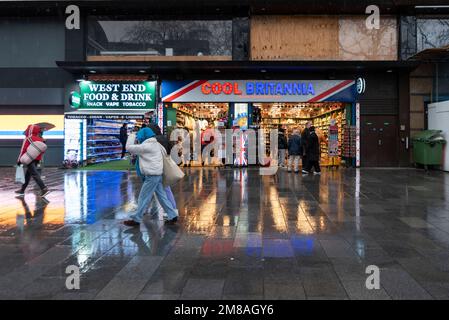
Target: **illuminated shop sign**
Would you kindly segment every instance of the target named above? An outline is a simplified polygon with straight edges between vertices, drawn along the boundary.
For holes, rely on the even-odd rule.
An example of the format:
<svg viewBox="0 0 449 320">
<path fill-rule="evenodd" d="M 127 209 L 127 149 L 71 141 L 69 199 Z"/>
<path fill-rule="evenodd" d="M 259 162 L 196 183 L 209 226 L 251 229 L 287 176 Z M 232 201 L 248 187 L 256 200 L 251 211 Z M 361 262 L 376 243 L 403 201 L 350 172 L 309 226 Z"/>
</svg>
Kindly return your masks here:
<svg viewBox="0 0 449 320">
<path fill-rule="evenodd" d="M 70 104 L 73 108 L 82 109 L 155 109 L 155 101 L 156 103 L 155 91 L 156 83 L 147 81 L 141 82 L 106 82 L 80 81 L 79 86 L 80 92 L 72 91 L 70 98 Z"/>
<path fill-rule="evenodd" d="M 355 102 L 357 95 L 355 80 L 278 80 L 274 81 L 262 80 L 196 80 L 194 81 L 163 81 L 161 90 L 163 102 L 275 102 L 313 102 L 326 101 Z"/>
<path fill-rule="evenodd" d="M 246 82 L 244 88 L 239 88 L 239 82 L 206 82 L 201 85 L 201 92 L 206 95 L 213 94 L 217 95 L 223 93 L 227 95 L 233 94 L 238 95 L 246 94 L 247 95 L 315 95 L 313 83 L 309 82 L 254 82 Z"/>
</svg>

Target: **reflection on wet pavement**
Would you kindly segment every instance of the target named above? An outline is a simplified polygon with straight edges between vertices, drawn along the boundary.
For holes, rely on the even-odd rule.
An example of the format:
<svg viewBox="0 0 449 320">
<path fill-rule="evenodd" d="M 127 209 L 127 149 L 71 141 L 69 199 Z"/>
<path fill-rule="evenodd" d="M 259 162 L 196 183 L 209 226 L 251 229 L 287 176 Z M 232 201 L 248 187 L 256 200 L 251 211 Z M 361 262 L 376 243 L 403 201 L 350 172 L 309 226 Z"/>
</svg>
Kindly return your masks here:
<svg viewBox="0 0 449 320">
<path fill-rule="evenodd" d="M 181 216 L 178 226 L 164 226 L 162 211 L 156 219 L 147 216 L 140 228 L 130 229 L 120 224 L 135 207 L 141 183 L 136 176 L 127 172 L 69 171 L 46 169 L 46 181 L 52 191 L 45 199 L 36 196 L 32 185 L 23 199 L 14 198 L 13 169 L 2 168 L 0 184 L 0 299 L 224 299 L 305 299 L 326 298 L 349 299 L 449 299 L 449 175 L 437 172 L 428 174 L 413 170 L 358 170 L 352 169 L 324 172 L 322 176 L 301 176 L 281 171 L 275 176 L 259 176 L 257 169 L 189 169 L 184 180 L 173 188 Z M 374 264 L 381 268 L 381 290 L 365 289 L 365 267 Z M 65 286 L 67 265 L 79 266 L 81 274 L 81 290 L 68 290 Z"/>
</svg>

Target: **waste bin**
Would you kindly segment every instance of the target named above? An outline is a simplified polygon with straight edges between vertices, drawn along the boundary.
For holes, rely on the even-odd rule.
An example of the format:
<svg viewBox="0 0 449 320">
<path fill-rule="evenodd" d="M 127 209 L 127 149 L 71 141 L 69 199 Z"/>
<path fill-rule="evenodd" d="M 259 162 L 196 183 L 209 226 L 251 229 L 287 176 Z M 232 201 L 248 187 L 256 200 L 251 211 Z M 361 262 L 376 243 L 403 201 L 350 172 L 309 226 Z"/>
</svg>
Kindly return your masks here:
<svg viewBox="0 0 449 320">
<path fill-rule="evenodd" d="M 422 164 L 427 168 L 428 165 L 442 165 L 442 156 L 443 146 L 446 142 L 444 138 L 441 135 L 442 130 L 425 130 L 420 132 L 413 136 L 412 140 L 413 146 L 413 157 L 415 164 Z"/>
</svg>

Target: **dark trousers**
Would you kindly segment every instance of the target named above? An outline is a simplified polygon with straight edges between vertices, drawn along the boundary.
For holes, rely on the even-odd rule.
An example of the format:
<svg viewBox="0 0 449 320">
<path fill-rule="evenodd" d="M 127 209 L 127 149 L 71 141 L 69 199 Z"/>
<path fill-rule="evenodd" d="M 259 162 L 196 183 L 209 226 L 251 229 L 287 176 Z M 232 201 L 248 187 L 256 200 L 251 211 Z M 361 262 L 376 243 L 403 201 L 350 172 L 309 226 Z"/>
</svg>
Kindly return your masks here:
<svg viewBox="0 0 449 320">
<path fill-rule="evenodd" d="M 321 171 L 319 163 L 319 161 L 315 160 L 311 161 L 310 159 L 307 163 L 306 168 L 305 170 L 309 172 L 310 172 L 312 167 L 314 167 L 315 172 L 319 172 Z"/>
<path fill-rule="evenodd" d="M 39 161 L 35 160 L 28 165 L 27 166 L 27 170 L 25 176 L 25 182 L 22 186 L 22 189 L 24 192 L 30 182 L 31 176 L 42 190 L 46 188 L 46 187 L 40 176 L 40 175 L 37 169 L 37 165 Z"/>
<path fill-rule="evenodd" d="M 308 156 L 304 155 L 302 157 L 302 170 L 306 170 L 308 163 L 307 157 Z"/>
<path fill-rule="evenodd" d="M 126 140 L 124 143 L 123 141 L 121 142 L 122 146 L 122 151 L 121 158 L 123 158 L 125 156 L 126 152 Z"/>
</svg>

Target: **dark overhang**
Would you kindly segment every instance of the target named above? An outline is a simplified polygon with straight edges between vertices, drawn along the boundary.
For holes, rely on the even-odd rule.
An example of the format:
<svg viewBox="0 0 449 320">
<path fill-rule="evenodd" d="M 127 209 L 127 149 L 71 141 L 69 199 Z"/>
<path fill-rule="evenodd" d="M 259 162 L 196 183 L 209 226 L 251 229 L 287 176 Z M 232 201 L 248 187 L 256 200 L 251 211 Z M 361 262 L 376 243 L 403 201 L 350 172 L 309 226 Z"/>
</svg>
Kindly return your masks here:
<svg viewBox="0 0 449 320">
<path fill-rule="evenodd" d="M 430 62 L 449 62 L 449 46 L 443 46 L 445 47 L 436 48 L 432 48 L 426 49 L 417 53 L 413 56 L 408 59 L 409 61 Z"/>
<path fill-rule="evenodd" d="M 166 77 L 198 78 L 204 76 L 217 79 L 222 78 L 263 78 L 296 77 L 316 75 L 331 77 L 336 74 L 375 72 L 410 71 L 420 64 L 416 61 L 187 61 L 69 61 L 56 61 L 57 65 L 67 71 L 77 76 L 96 74 L 145 74 Z"/>
<path fill-rule="evenodd" d="M 420 13 L 439 14 L 449 12 L 448 8 L 441 7 L 443 1 L 439 0 L 378 0 L 374 2 L 370 0 L 181 0 L 128 0 L 124 1 L 110 0 L 60 0 L 58 1 L 0 1 L 0 15 L 60 14 L 64 15 L 64 8 L 70 4 L 80 5 L 84 13 L 96 15 L 187 15 L 241 15 L 264 14 L 364 14 L 367 6 L 374 4 L 380 8 L 380 13 L 384 15 L 391 14 L 412 14 Z"/>
</svg>

